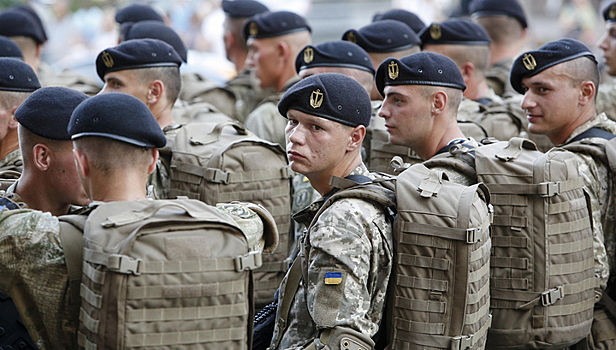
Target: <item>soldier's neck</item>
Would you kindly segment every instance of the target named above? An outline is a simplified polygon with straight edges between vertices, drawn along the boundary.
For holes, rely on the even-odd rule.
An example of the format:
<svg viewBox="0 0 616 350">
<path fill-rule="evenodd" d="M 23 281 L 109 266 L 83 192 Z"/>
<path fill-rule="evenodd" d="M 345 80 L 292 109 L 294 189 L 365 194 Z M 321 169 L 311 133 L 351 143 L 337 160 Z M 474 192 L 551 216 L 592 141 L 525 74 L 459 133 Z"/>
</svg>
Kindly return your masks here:
<svg viewBox="0 0 616 350">
<path fill-rule="evenodd" d="M 19 148 L 19 143 L 17 129 L 9 129 L 7 134 L 0 142 L 0 159 L 2 159 L 12 152 Z"/>
<path fill-rule="evenodd" d="M 469 99 L 475 101 L 482 98 L 487 96 L 489 92 L 489 86 L 487 85 L 487 81 L 484 79 L 474 84 L 467 84 L 467 88 L 464 92 L 464 97 Z"/>
<path fill-rule="evenodd" d="M 54 184 L 49 184 L 45 182 L 45 177 L 38 178 L 25 170 L 16 186 L 15 193 L 20 196 L 21 200 L 28 205 L 29 209 L 39 210 L 45 212 L 49 212 L 55 216 L 59 216 L 68 214 L 71 204 L 57 201 L 59 197 L 52 189 Z"/>
<path fill-rule="evenodd" d="M 324 196 L 334 188 L 328 184 L 331 176 L 335 176 L 343 178 L 347 176 L 361 164 L 361 158 L 358 154 L 357 156 L 344 159 L 333 169 L 327 172 L 310 174 L 305 174 L 309 180 L 313 188 L 322 196 Z"/>
<path fill-rule="evenodd" d="M 86 189 L 92 201 L 110 202 L 117 201 L 134 201 L 146 198 L 146 184 L 147 174 L 134 172 L 129 169 L 126 171 L 117 171 L 110 176 L 107 174 L 93 172 L 87 180 Z"/>
</svg>

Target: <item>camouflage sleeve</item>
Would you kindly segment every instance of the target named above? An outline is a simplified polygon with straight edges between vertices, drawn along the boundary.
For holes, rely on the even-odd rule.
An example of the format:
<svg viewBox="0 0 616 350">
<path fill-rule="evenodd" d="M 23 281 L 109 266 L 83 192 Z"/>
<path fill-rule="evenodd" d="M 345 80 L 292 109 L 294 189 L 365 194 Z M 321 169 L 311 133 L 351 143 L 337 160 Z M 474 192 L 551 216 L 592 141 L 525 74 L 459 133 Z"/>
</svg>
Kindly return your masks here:
<svg viewBox="0 0 616 350">
<path fill-rule="evenodd" d="M 596 107 L 597 114 L 604 113 L 612 120 L 616 120 L 616 84 L 601 84 L 599 87 L 597 92 Z"/>
<path fill-rule="evenodd" d="M 383 235 L 391 236 L 391 226 L 386 220 L 381 208 L 370 202 L 357 199 L 342 199 L 335 203 L 322 213 L 317 221 L 310 229 L 309 240 L 311 248 L 308 258 L 307 308 L 318 330 L 339 327 L 346 327 L 371 337 L 377 332 L 383 310 L 387 281 L 391 268 L 391 252 L 389 248 L 390 239 L 383 239 Z"/>
<path fill-rule="evenodd" d="M 220 203 L 215 206 L 218 210 L 238 225 L 247 239 L 250 251 L 273 252 L 278 243 L 278 233 L 275 221 L 269 212 L 263 207 L 259 205 L 251 203 L 231 202 L 233 203 Z"/>
<path fill-rule="evenodd" d="M 609 276 L 609 267 L 608 258 L 604 242 L 604 236 L 603 232 L 601 208 L 606 205 L 608 193 L 602 189 L 602 178 L 607 178 L 607 169 L 601 169 L 605 167 L 597 165 L 591 156 L 583 154 L 577 153 L 578 157 L 580 174 L 583 178 L 585 183 L 585 187 L 589 193 L 592 207 L 593 229 L 593 233 L 594 239 L 593 243 L 595 264 L 595 274 L 601 281 L 601 286 L 604 290 Z"/>
<path fill-rule="evenodd" d="M 246 128 L 254 133 L 258 136 L 268 141 L 280 144 L 283 149 L 286 149 L 285 131 L 287 119 L 280 115 L 276 105 L 270 101 L 259 106 L 247 116 L 245 123 Z"/>
<path fill-rule="evenodd" d="M 167 170 L 159 159 L 156 164 L 155 170 L 150 174 L 148 176 L 146 184 L 147 192 L 147 197 L 151 199 L 169 199 L 170 176 Z"/>
</svg>

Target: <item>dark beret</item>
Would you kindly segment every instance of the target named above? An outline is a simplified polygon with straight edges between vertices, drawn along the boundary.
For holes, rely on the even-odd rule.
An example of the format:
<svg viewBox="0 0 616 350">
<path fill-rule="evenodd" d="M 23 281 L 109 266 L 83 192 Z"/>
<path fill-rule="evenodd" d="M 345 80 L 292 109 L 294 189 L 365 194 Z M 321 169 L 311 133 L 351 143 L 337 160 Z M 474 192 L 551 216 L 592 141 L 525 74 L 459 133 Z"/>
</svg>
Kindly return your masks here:
<svg viewBox="0 0 616 350">
<path fill-rule="evenodd" d="M 105 137 L 132 144 L 140 147 L 159 148 L 166 146 L 166 139 L 157 121 L 147 106 L 140 100 L 130 95 L 122 93 L 105 93 L 89 98 L 83 102 L 73 111 L 68 127 L 68 132 L 73 140 L 83 137 L 92 136 Z"/>
<path fill-rule="evenodd" d="M 524 53 L 515 60 L 512 66 L 510 77 L 510 81 L 513 88 L 521 94 L 525 94 L 522 85 L 523 78 L 531 77 L 555 65 L 581 57 L 587 57 L 597 63 L 596 59 L 592 52 L 582 43 L 576 40 L 567 38 L 550 42 L 543 45 L 536 50 Z"/>
<path fill-rule="evenodd" d="M 176 32 L 171 28 L 167 26 L 162 22 L 147 20 L 149 21 L 142 21 L 123 27 L 123 40 L 140 39 L 157 39 L 163 41 L 172 46 L 179 55 L 183 62 L 187 62 L 187 50 L 182 40 Z"/>
<path fill-rule="evenodd" d="M 412 29 L 415 33 L 419 33 L 425 26 L 425 23 L 415 14 L 409 11 L 401 9 L 393 9 L 381 14 L 375 14 L 373 18 L 373 22 L 389 19 L 392 20 L 396 20 L 404 23 Z"/>
<path fill-rule="evenodd" d="M 606 7 L 603 11 L 603 17 L 606 22 L 616 22 L 616 2 L 612 2 L 611 4 Z"/>
<path fill-rule="evenodd" d="M 45 28 L 41 19 L 34 9 L 29 6 L 20 5 L 22 6 L 17 6 L 12 9 L 14 9 L 19 11 L 23 11 L 29 14 L 30 14 L 40 27 L 43 37 L 43 42 L 46 42 L 48 39 L 46 33 Z"/>
<path fill-rule="evenodd" d="M 393 20 L 383 20 L 374 22 L 357 30 L 352 29 L 347 31 L 343 34 L 342 40 L 344 40 L 356 43 L 361 47 L 368 52 L 381 53 L 386 53 L 404 50 L 420 44 L 421 42 L 416 33 L 411 30 L 407 25 L 399 21 Z"/>
<path fill-rule="evenodd" d="M 4 36 L 0 36 L 0 57 L 9 57 L 18 58 L 23 60 L 23 55 L 21 50 L 15 42 L 9 38 Z"/>
<path fill-rule="evenodd" d="M 104 80 L 104 76 L 109 72 L 131 69 L 158 67 L 179 67 L 182 62 L 181 58 L 171 45 L 157 39 L 134 39 L 122 42 L 119 46 L 106 49 L 99 54 L 96 60 L 96 66 L 99 77 Z"/>
<path fill-rule="evenodd" d="M 76 107 L 89 96 L 78 91 L 63 87 L 46 87 L 38 90 L 33 93 L 20 105 L 15 112 L 16 120 L 24 127 L 31 132 L 42 137 L 55 140 L 72 140 L 67 130 L 71 115 Z"/>
<path fill-rule="evenodd" d="M 0 90 L 4 91 L 27 92 L 33 92 L 41 87 L 37 76 L 31 67 L 20 59 L 5 57 L 0 59 Z"/>
<path fill-rule="evenodd" d="M 34 17 L 26 11 L 12 8 L 1 13 L 0 14 L 0 34 L 8 37 L 23 36 L 29 37 L 35 40 L 39 44 L 45 43 L 46 37 L 42 28 Z"/>
<path fill-rule="evenodd" d="M 140 4 L 133 4 L 118 10 L 115 17 L 116 22 L 120 24 L 127 22 L 136 22 L 148 20 L 152 20 L 161 22 L 165 22 L 164 21 L 161 15 L 157 13 L 154 9 L 149 6 Z"/>
<path fill-rule="evenodd" d="M 518 20 L 523 27 L 527 28 L 527 19 L 524 11 L 518 0 L 473 0 L 470 5 L 470 12 L 473 18 L 487 16 L 502 15 L 512 17 Z"/>
<path fill-rule="evenodd" d="M 254 15 L 269 11 L 267 7 L 261 3 L 257 1 L 251 0 L 223 0 L 222 3 L 223 10 L 229 17 L 236 18 L 246 18 L 254 16 Z"/>
<path fill-rule="evenodd" d="M 419 35 L 422 43 L 422 47 L 429 44 L 442 44 L 465 45 L 478 45 L 489 46 L 491 40 L 486 30 L 480 25 L 468 19 L 452 18 L 440 23 L 434 23 L 422 30 Z"/>
<path fill-rule="evenodd" d="M 375 81 L 379 93 L 384 97 L 384 87 L 390 85 L 421 85 L 440 86 L 458 89 L 464 91 L 466 88 L 462 75 L 456 63 L 447 57 L 436 53 L 428 52 L 420 52 L 404 57 L 400 60 L 393 58 L 387 58 L 377 69 Z"/>
<path fill-rule="evenodd" d="M 250 17 L 243 26 L 244 37 L 247 39 L 251 37 L 257 39 L 275 37 L 302 31 L 312 31 L 305 18 L 295 13 L 287 11 L 278 11 L 276 12 L 266 12 Z"/>
<path fill-rule="evenodd" d="M 372 110 L 370 98 L 365 89 L 355 80 L 342 74 L 332 73 L 324 73 L 308 77 L 293 85 L 284 95 L 277 106 L 279 111 L 285 118 L 289 109 L 297 110 L 312 115 L 335 121 L 353 127 L 360 125 L 369 126 Z"/>
<path fill-rule="evenodd" d="M 295 67 L 298 74 L 301 70 L 316 67 L 339 67 L 359 69 L 374 74 L 375 72 L 371 59 L 366 51 L 356 44 L 346 41 L 332 41 L 325 42 L 315 46 L 309 45 L 300 51 L 296 59 Z"/>
</svg>

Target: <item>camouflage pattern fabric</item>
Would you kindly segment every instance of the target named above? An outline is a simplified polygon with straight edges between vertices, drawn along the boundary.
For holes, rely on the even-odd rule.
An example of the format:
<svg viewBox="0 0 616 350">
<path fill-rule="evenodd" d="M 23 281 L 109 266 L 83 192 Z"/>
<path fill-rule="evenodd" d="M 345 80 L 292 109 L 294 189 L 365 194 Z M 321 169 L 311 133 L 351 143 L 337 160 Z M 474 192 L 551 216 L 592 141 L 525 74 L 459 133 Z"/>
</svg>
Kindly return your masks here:
<svg viewBox="0 0 616 350">
<path fill-rule="evenodd" d="M 16 149 L 5 156 L 4 158 L 0 159 L 0 171 L 5 171 L 9 170 L 14 171 L 21 173 L 23 168 L 23 163 L 21 153 L 19 149 Z"/>
<path fill-rule="evenodd" d="M 280 115 L 277 106 L 286 91 L 300 79 L 296 76 L 286 83 L 284 89 L 280 92 L 267 98 L 248 115 L 244 123 L 247 129 L 253 132 L 258 136 L 268 141 L 277 143 L 286 149 L 285 130 L 287 123 L 287 119 Z"/>
<path fill-rule="evenodd" d="M 148 176 L 146 184 L 147 188 L 147 197 L 151 199 L 169 199 L 170 179 L 170 175 L 168 169 L 170 169 L 171 155 L 171 150 L 177 131 L 183 126 L 175 123 L 163 128 L 163 132 L 167 139 L 167 143 L 165 147 L 159 149 L 159 158 L 156 164 L 155 170 L 150 174 Z"/>
<path fill-rule="evenodd" d="M 599 86 L 597 90 L 596 109 L 597 113 L 605 113 L 608 118 L 616 121 L 616 84 L 612 83 L 604 83 Z"/>
<path fill-rule="evenodd" d="M 79 322 L 78 310 L 69 307 L 68 278 L 63 249 L 59 237 L 59 219 L 48 213 L 26 209 L 0 211 L 0 290 L 12 297 L 29 331 L 39 350 L 56 349 L 72 349 L 76 339 L 76 333 Z M 260 217 L 242 203 L 220 204 L 216 207 L 224 215 L 233 219 L 242 230 L 251 244 L 251 250 L 263 249 L 263 223 Z"/>
<path fill-rule="evenodd" d="M 606 164 L 596 161 L 591 155 L 574 152 L 579 158 L 579 169 L 580 173 L 584 179 L 585 186 L 590 196 L 592 207 L 592 211 L 594 235 L 594 243 L 595 275 L 600 278 L 602 288 L 605 289 L 610 270 L 606 247 L 604 242 L 608 243 L 612 252 L 616 243 L 614 241 L 615 236 L 613 232 L 604 232 L 611 239 L 606 242 L 604 235 L 603 227 L 609 215 L 613 218 L 615 214 L 612 207 L 608 205 L 611 196 L 610 189 L 610 184 L 604 180 L 609 178 L 609 170 Z M 608 119 L 605 114 L 600 114 L 574 130 L 565 142 L 565 144 L 583 132 L 591 128 L 596 127 L 607 131 L 611 133 L 616 133 L 616 123 Z"/>
<path fill-rule="evenodd" d="M 488 84 L 494 91 L 498 95 L 502 97 L 507 93 L 517 93 L 513 88 L 510 83 L 510 76 L 511 68 L 513 63 L 513 59 L 507 59 L 495 63 L 489 67 L 485 74 Z"/>
<path fill-rule="evenodd" d="M 306 262 L 304 281 L 300 283 L 288 316 L 288 327 L 282 336 L 279 349 L 301 349 L 314 342 L 317 349 L 322 349 L 322 343 L 318 339 L 320 330 L 341 327 L 350 328 L 372 338 L 378 330 L 384 307 L 388 280 L 392 269 L 392 236 L 393 228 L 386 218 L 385 208 L 375 203 L 357 198 L 343 198 L 335 202 L 322 212 L 304 236 L 301 243 Z M 302 222 L 310 222 L 324 202 L 320 200 L 311 205 L 299 214 Z M 374 178 L 362 163 L 350 175 L 362 175 Z M 281 305 L 288 274 L 280 286 L 279 305 Z M 275 327 L 274 340 L 279 335 Z M 277 320 L 281 311 L 277 310 Z"/>
</svg>

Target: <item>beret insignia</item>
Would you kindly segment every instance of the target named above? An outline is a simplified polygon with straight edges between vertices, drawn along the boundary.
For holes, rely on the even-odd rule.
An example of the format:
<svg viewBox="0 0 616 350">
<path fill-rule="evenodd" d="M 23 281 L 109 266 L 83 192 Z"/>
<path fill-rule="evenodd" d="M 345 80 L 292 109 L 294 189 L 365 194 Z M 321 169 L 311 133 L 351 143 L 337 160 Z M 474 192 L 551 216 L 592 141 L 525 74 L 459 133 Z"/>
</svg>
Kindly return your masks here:
<svg viewBox="0 0 616 350">
<path fill-rule="evenodd" d="M 355 35 L 355 34 L 356 33 L 350 32 L 347 37 L 347 40 L 354 43 L 357 43 L 357 39 Z"/>
<path fill-rule="evenodd" d="M 311 47 L 307 47 L 304 51 L 304 59 L 305 63 L 309 63 L 313 61 L 314 56 L 314 52 L 312 48 Z"/>
<path fill-rule="evenodd" d="M 258 26 L 256 22 L 251 22 L 249 26 L 249 34 L 252 36 L 256 36 L 258 33 Z"/>
<path fill-rule="evenodd" d="M 442 34 L 441 27 L 438 25 L 437 24 L 433 24 L 430 28 L 430 35 L 433 40 L 438 40 L 441 38 Z"/>
<path fill-rule="evenodd" d="M 323 93 L 319 90 L 321 89 L 317 89 L 312 92 L 310 96 L 310 106 L 315 109 L 320 107 L 322 105 L 323 99 Z"/>
<path fill-rule="evenodd" d="M 114 63 L 112 56 L 107 52 L 106 51 L 102 53 L 102 59 L 106 67 L 110 68 L 113 67 Z"/>
<path fill-rule="evenodd" d="M 399 74 L 399 68 L 397 63 L 393 61 L 388 65 L 388 75 L 390 79 L 394 80 L 398 78 Z"/>
<path fill-rule="evenodd" d="M 526 69 L 530 71 L 535 69 L 537 65 L 535 58 L 530 54 L 525 54 L 522 61 Z"/>
</svg>

